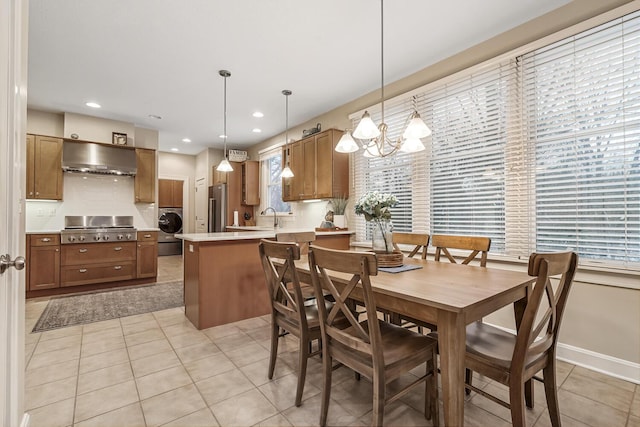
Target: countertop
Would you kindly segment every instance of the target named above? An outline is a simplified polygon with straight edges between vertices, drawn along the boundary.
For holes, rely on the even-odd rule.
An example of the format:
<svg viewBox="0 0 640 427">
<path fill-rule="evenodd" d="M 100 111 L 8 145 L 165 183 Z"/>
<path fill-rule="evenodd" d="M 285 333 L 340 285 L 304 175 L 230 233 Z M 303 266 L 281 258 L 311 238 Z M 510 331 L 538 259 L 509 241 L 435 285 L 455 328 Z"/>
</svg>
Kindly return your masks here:
<svg viewBox="0 0 640 427">
<path fill-rule="evenodd" d="M 224 241 L 245 240 L 269 238 L 275 238 L 276 231 L 271 228 L 267 229 L 263 227 L 234 227 L 234 228 L 248 230 L 246 231 L 239 231 L 207 233 L 175 234 L 175 237 L 183 240 L 195 242 L 218 241 Z M 345 230 L 332 232 L 334 231 L 315 232 L 317 236 L 332 235 L 353 235 L 355 231 Z M 277 232 L 296 232 L 315 231 L 307 229 L 278 229 Z"/>
</svg>

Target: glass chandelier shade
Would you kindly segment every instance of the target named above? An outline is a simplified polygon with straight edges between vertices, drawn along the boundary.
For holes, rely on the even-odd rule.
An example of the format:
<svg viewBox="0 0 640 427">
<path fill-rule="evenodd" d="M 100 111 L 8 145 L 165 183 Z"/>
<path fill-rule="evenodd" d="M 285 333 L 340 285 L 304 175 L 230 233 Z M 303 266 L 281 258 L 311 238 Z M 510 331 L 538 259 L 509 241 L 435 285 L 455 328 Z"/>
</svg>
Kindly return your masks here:
<svg viewBox="0 0 640 427">
<path fill-rule="evenodd" d="M 284 149 L 285 157 L 285 166 L 281 173 L 281 178 L 290 178 L 294 177 L 294 174 L 290 167 L 288 149 L 288 97 L 293 93 L 289 90 L 283 90 L 282 93 L 285 97 L 286 100 L 285 105 L 285 151 Z"/>
<path fill-rule="evenodd" d="M 350 153 L 358 151 L 359 147 L 351 135 L 351 134 L 347 129 L 344 133 L 336 146 L 335 151 L 342 153 Z"/>
<path fill-rule="evenodd" d="M 224 131 L 223 135 L 224 139 L 224 147 L 223 158 L 216 168 L 217 171 L 224 172 L 229 172 L 233 171 L 233 169 L 227 158 L 227 124 L 226 126 L 227 118 L 227 78 L 232 74 L 226 70 L 220 70 L 218 74 L 224 78 L 224 114 L 223 121 Z"/>
</svg>

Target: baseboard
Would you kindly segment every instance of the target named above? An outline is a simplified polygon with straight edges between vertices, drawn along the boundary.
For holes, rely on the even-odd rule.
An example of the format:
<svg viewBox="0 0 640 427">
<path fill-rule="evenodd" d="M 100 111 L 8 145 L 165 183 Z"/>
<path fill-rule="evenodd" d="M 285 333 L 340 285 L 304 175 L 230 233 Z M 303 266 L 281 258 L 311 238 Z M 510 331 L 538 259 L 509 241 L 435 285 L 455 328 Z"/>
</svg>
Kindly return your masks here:
<svg viewBox="0 0 640 427">
<path fill-rule="evenodd" d="M 556 351 L 557 359 L 569 363 L 579 366 L 636 384 L 640 384 L 640 364 L 628 361 L 588 350 L 562 343 L 558 343 Z M 492 326 L 503 330 L 515 334 L 515 330 L 492 324 Z"/>
<path fill-rule="evenodd" d="M 640 385 L 640 364 L 631 362 L 603 354 L 565 344 L 558 343 L 556 355 L 558 359 L 614 377 Z"/>
<path fill-rule="evenodd" d="M 21 424 L 20 422 L 20 427 L 29 427 L 30 417 L 29 413 L 24 413 L 22 420 Z"/>
</svg>

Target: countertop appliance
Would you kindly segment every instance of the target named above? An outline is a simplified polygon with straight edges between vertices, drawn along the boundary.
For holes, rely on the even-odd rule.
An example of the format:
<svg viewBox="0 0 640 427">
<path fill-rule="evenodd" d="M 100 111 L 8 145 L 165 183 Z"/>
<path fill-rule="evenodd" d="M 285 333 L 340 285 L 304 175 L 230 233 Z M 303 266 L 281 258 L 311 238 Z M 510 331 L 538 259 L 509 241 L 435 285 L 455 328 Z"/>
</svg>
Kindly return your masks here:
<svg viewBox="0 0 640 427">
<path fill-rule="evenodd" d="M 115 241 L 136 241 L 136 230 L 133 225 L 133 216 L 65 216 L 65 229 L 61 231 L 61 244 L 84 243 L 95 243 Z"/>
<path fill-rule="evenodd" d="M 227 191 L 226 184 L 217 184 L 209 188 L 208 222 L 208 232 L 219 232 L 226 231 L 227 197 Z"/>
<path fill-rule="evenodd" d="M 158 256 L 171 255 L 178 255 L 182 253 L 182 241 L 174 236 L 177 233 L 181 233 L 183 228 L 182 208 L 159 208 L 158 213 L 159 217 L 158 222 L 158 226 L 160 230 L 158 237 Z"/>
<path fill-rule="evenodd" d="M 126 175 L 132 176 L 136 174 L 137 170 L 136 155 L 135 150 L 106 144 L 83 142 L 64 140 L 63 145 L 62 170 L 70 172 L 81 172 L 101 174 Z"/>
</svg>

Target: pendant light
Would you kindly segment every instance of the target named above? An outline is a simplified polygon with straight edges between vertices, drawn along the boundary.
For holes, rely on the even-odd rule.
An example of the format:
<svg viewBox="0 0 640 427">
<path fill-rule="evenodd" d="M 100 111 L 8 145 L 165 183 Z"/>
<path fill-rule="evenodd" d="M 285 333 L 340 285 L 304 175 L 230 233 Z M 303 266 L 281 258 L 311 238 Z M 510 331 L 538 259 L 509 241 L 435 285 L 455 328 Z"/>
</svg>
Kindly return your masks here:
<svg viewBox="0 0 640 427">
<path fill-rule="evenodd" d="M 407 120 L 408 124 L 401 138 L 392 141 L 387 135 L 388 127 L 384 122 L 385 117 L 384 104 L 385 99 L 384 90 L 384 0 L 380 0 L 381 10 L 381 108 L 381 124 L 376 126 L 367 110 L 365 111 L 357 127 L 351 134 L 345 132 L 336 146 L 335 151 L 345 153 L 357 152 L 360 147 L 354 140 L 354 138 L 359 141 L 363 148 L 365 157 L 389 157 L 399 151 L 412 153 L 424 150 L 424 145 L 420 139 L 430 135 L 431 131 L 422 120 L 416 108 Z"/>
<path fill-rule="evenodd" d="M 220 70 L 218 74 L 224 78 L 224 116 L 223 120 L 224 132 L 223 136 L 224 140 L 224 147 L 223 158 L 215 170 L 222 172 L 229 172 L 234 171 L 227 158 L 227 125 L 226 127 L 227 119 L 227 78 L 232 74 L 226 70 Z"/>
<path fill-rule="evenodd" d="M 285 113 L 285 117 L 286 117 L 285 121 L 286 125 L 285 129 L 285 166 L 281 174 L 281 178 L 290 178 L 294 176 L 294 174 L 290 167 L 289 159 L 288 146 L 288 112 L 288 98 L 293 92 L 289 90 L 282 90 L 282 94 L 285 95 L 286 102 Z"/>
</svg>

